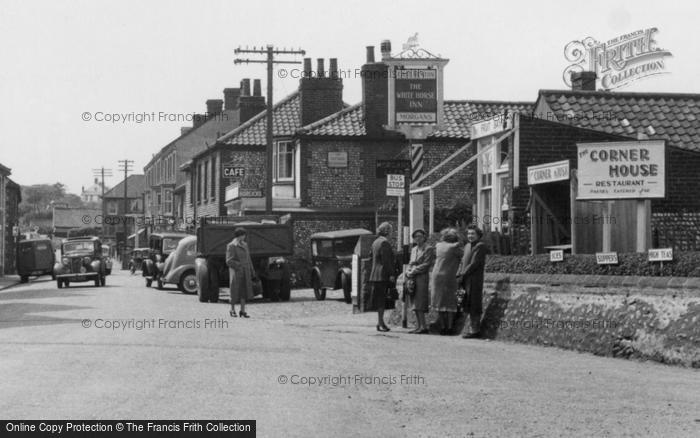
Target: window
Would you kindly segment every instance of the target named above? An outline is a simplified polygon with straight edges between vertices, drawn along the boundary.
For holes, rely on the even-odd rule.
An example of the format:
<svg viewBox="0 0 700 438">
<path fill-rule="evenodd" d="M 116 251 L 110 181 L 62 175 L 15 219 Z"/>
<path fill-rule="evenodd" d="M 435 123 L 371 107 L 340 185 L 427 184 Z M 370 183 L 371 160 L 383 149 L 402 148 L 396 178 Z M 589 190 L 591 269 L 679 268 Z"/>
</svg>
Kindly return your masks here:
<svg viewBox="0 0 700 438">
<path fill-rule="evenodd" d="M 203 201 L 207 201 L 208 189 L 208 174 L 210 163 L 208 160 L 204 165 L 203 182 L 203 195 L 202 197 Z"/>
<path fill-rule="evenodd" d="M 108 213 L 110 215 L 114 215 L 118 214 L 117 209 L 117 202 L 115 201 L 109 201 L 107 205 Z"/>
<path fill-rule="evenodd" d="M 501 143 L 493 144 L 494 137 L 486 137 L 478 140 L 478 150 L 489 149 L 480 156 L 478 163 L 478 210 L 479 220 L 483 225 L 485 230 L 498 231 L 507 231 L 507 219 L 510 206 L 510 189 L 507 184 L 508 180 L 509 161 L 511 148 L 508 139 L 504 139 Z"/>
<path fill-rule="evenodd" d="M 156 210 L 159 212 L 161 212 L 162 196 L 160 191 L 157 192 L 156 200 L 157 198 Z"/>
<path fill-rule="evenodd" d="M 173 199 L 173 197 L 172 190 L 168 189 L 164 189 L 164 201 L 163 214 L 168 215 L 172 215 Z"/>
<path fill-rule="evenodd" d="M 210 195 L 213 202 L 215 200 L 216 192 L 216 187 L 215 189 L 216 183 L 216 157 L 214 156 L 211 163 L 212 164 L 210 173 L 211 177 L 210 187 L 211 191 Z"/>
<path fill-rule="evenodd" d="M 274 171 L 273 176 L 276 181 L 292 181 L 294 178 L 294 146 L 292 142 L 288 141 L 283 141 L 281 142 L 277 142 L 275 146 L 273 159 L 274 163 Z"/>
</svg>

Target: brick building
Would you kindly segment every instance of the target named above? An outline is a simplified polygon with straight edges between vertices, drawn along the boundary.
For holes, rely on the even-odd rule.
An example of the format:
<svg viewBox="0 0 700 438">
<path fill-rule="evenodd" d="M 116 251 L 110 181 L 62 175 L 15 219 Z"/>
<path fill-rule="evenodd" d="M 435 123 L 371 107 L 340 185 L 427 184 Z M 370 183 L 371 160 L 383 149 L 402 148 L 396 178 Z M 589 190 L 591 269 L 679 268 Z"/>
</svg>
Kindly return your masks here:
<svg viewBox="0 0 700 438">
<path fill-rule="evenodd" d="M 16 272 L 15 259 L 16 261 L 16 245 L 17 237 L 13 234 L 14 227 L 19 225 L 19 204 L 21 201 L 21 189 L 19 185 L 9 178 L 11 174 L 11 169 L 0 164 L 0 230 L 2 233 L 0 240 L 0 276 L 12 274 Z"/>
</svg>

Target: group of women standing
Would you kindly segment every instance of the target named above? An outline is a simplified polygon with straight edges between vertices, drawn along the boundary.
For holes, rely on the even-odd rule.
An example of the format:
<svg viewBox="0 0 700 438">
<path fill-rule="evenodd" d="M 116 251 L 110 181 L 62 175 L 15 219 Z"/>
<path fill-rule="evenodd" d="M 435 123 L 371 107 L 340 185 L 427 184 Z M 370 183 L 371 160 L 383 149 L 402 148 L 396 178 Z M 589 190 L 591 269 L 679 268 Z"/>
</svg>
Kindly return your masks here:
<svg viewBox="0 0 700 438">
<path fill-rule="evenodd" d="M 405 276 L 404 284 L 412 311 L 416 313 L 417 327 L 409 333 L 424 334 L 430 333 L 425 317 L 431 306 L 439 315 L 438 323 L 441 328 L 440 335 L 453 335 L 455 315 L 458 311 L 457 289 L 462 286 L 467 292 L 463 304 L 470 315 L 470 326 L 464 337 L 478 337 L 480 320 L 484 269 L 486 249 L 481 241 L 482 231 L 476 227 L 470 227 L 467 235 L 469 241 L 466 245 L 461 242 L 456 229 L 448 228 L 442 231 L 440 241 L 433 247 L 427 243 L 428 234 L 422 229 L 415 230 L 412 235 L 414 243 Z M 372 248 L 373 260 L 373 268 L 370 277 L 372 284 L 372 302 L 378 310 L 378 320 L 377 331 L 388 331 L 383 319 L 386 283 L 377 283 L 375 274 L 386 267 L 388 262 L 393 262 L 393 251 L 387 239 L 392 230 L 390 223 L 382 223 L 377 230 L 378 238 Z M 387 273 L 385 281 L 393 280 L 394 271 L 390 277 Z"/>
</svg>

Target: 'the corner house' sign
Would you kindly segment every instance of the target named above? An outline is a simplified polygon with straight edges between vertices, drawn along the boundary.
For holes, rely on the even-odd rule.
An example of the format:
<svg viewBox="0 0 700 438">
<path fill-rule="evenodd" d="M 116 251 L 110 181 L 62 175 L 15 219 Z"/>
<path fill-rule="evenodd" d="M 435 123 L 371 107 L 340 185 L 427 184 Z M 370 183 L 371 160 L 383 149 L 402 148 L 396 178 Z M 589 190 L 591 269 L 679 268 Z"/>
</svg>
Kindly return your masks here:
<svg viewBox="0 0 700 438">
<path fill-rule="evenodd" d="M 608 142 L 604 143 L 578 143 L 578 200 L 611 199 L 634 199 L 665 198 L 665 140 L 648 140 L 643 141 Z"/>
<path fill-rule="evenodd" d="M 397 123 L 437 123 L 437 108 L 438 104 L 437 87 L 437 69 L 431 68 L 397 68 L 395 72 L 395 110 Z"/>
</svg>

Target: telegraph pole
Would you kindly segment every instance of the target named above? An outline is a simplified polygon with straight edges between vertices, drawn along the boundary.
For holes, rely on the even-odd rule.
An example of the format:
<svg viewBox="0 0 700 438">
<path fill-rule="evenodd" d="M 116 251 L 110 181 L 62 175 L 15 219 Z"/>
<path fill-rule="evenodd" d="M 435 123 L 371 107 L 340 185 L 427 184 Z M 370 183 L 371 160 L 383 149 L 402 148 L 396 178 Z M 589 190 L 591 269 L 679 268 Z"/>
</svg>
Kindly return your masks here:
<svg viewBox="0 0 700 438">
<path fill-rule="evenodd" d="M 268 45 L 265 47 L 249 49 L 236 48 L 234 52 L 236 54 L 242 53 L 261 54 L 266 55 L 266 60 L 257 60 L 236 58 L 233 64 L 248 63 L 263 63 L 267 64 L 267 99 L 266 122 L 267 152 L 266 165 L 267 169 L 266 174 L 266 214 L 272 214 L 273 207 L 272 202 L 273 166 L 273 82 L 273 64 L 300 64 L 302 61 L 275 60 L 273 56 L 286 54 L 297 55 L 305 55 L 305 51 L 301 49 L 295 50 L 279 49 L 275 49 L 273 45 Z"/>
<path fill-rule="evenodd" d="M 131 166 L 135 162 L 132 160 L 125 159 L 118 161 L 120 167 L 120 171 L 124 170 L 124 199 L 123 197 L 124 205 L 123 229 L 124 237 L 124 244 L 122 250 L 122 261 L 125 260 L 126 252 L 126 248 L 128 241 L 127 223 L 128 205 L 127 186 L 127 182 L 128 172 L 132 170 Z"/>
<path fill-rule="evenodd" d="M 105 181 L 104 183 L 105 176 L 112 177 L 112 169 L 105 169 L 103 165 L 100 169 L 92 169 L 94 176 L 101 176 L 101 185 L 102 191 L 101 202 L 102 216 L 101 235 L 101 239 L 104 244 L 105 238 L 105 225 L 106 209 L 104 196 L 105 194 Z"/>
</svg>

